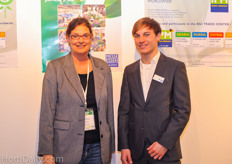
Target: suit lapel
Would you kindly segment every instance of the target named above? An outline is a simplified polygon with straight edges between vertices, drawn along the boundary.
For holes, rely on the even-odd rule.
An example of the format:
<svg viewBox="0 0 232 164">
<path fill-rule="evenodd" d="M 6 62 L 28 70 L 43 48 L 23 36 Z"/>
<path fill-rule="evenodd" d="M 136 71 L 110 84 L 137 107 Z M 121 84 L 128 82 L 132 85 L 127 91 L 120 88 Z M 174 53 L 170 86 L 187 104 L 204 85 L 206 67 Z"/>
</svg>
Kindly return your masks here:
<svg viewBox="0 0 232 164">
<path fill-rule="evenodd" d="M 66 55 L 65 61 L 63 67 L 64 70 L 67 77 L 67 78 L 79 96 L 83 102 L 84 104 L 85 102 L 84 94 L 83 92 L 81 83 L 76 71 L 75 68 L 72 58 L 71 53 L 67 54 L 69 55 Z"/>
<path fill-rule="evenodd" d="M 102 89 L 104 82 L 106 74 L 106 72 L 103 67 L 104 66 L 100 66 L 96 61 L 94 57 L 90 56 L 93 68 L 94 84 L 95 90 L 95 94 L 97 105 L 98 107 L 99 105 L 100 98 L 102 90 Z"/>
<path fill-rule="evenodd" d="M 157 65 L 156 68 L 155 72 L 153 76 L 153 78 L 155 74 L 158 75 L 162 77 L 164 71 L 166 67 L 167 62 L 166 61 L 166 57 L 162 54 L 160 54 L 160 57 Z M 155 89 L 159 83 L 158 81 L 154 80 L 152 80 L 148 93 L 146 101 L 146 105 L 147 105 L 155 90 Z"/>
<path fill-rule="evenodd" d="M 135 69 L 133 73 L 134 82 L 135 82 L 138 92 L 138 96 L 139 96 L 143 105 L 145 102 L 143 91 L 142 83 L 141 81 L 140 66 L 140 60 L 138 60 L 135 66 Z"/>
</svg>

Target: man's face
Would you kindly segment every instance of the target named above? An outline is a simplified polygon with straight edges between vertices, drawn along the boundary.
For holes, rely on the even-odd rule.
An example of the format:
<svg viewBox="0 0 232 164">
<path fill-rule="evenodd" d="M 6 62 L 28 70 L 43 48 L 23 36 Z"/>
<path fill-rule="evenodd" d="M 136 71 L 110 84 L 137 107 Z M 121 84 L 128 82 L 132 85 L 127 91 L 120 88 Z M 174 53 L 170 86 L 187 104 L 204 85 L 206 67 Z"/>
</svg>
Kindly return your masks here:
<svg viewBox="0 0 232 164">
<path fill-rule="evenodd" d="M 153 29 L 151 29 L 148 27 L 143 26 L 143 27 L 138 30 L 134 35 L 134 39 L 137 50 L 139 51 L 141 55 L 150 55 L 154 53 L 156 54 L 158 51 L 158 42 L 160 39 L 161 35 L 160 32 L 157 36 L 154 32 Z"/>
</svg>

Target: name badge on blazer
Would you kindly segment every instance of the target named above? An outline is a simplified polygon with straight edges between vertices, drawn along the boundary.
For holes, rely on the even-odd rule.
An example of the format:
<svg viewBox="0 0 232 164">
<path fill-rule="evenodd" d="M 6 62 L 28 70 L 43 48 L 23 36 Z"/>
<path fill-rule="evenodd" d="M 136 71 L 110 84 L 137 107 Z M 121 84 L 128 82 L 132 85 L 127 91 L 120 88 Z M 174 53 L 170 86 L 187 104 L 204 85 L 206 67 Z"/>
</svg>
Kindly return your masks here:
<svg viewBox="0 0 232 164">
<path fill-rule="evenodd" d="M 155 74 L 153 78 L 153 80 L 157 81 L 161 83 L 163 83 L 165 79 L 165 78 L 162 77 L 156 74 Z"/>
<path fill-rule="evenodd" d="M 93 108 L 87 108 L 85 111 L 85 131 L 94 130 L 96 129 L 95 126 L 94 112 Z"/>
</svg>

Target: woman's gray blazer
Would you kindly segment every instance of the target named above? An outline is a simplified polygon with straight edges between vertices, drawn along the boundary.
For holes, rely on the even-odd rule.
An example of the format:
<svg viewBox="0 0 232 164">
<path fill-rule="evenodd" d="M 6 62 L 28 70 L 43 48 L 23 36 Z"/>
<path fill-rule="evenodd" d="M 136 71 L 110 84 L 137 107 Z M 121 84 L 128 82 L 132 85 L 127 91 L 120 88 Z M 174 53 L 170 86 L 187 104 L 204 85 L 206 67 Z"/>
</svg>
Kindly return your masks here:
<svg viewBox="0 0 232 164">
<path fill-rule="evenodd" d="M 84 133 L 85 113 L 84 102 L 85 102 L 81 84 L 73 62 L 71 54 L 67 54 L 67 55 L 49 62 L 47 68 L 44 78 L 43 83 L 42 97 L 40 118 L 39 137 L 39 143 L 38 156 L 51 154 L 55 157 L 56 163 L 77 164 L 81 159 L 84 141 Z M 98 113 L 101 144 L 101 155 L 103 164 L 109 164 L 110 162 L 111 153 L 115 150 L 115 140 L 114 121 L 113 100 L 112 77 L 110 68 L 105 61 L 94 57 L 90 57 L 92 62 L 94 79 L 95 91 Z"/>
</svg>

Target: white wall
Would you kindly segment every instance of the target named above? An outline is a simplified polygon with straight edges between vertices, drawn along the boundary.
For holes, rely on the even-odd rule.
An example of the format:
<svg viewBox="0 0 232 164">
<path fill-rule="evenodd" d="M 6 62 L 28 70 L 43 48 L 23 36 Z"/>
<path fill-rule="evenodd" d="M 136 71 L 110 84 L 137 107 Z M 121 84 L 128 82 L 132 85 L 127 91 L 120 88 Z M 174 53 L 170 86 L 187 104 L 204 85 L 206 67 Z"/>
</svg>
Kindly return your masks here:
<svg viewBox="0 0 232 164">
<path fill-rule="evenodd" d="M 38 123 L 43 74 L 42 73 L 41 42 L 41 21 L 40 0 L 17 0 L 17 7 L 18 39 L 18 68 L 0 68 L 0 163 L 12 163 L 12 161 L 17 161 L 14 163 L 19 163 L 20 158 L 28 163 L 33 163 L 35 157 L 37 152 L 38 130 Z M 198 68 L 187 68 L 191 91 L 192 111 L 190 121 L 181 138 L 183 154 L 183 164 L 231 164 L 232 158 L 230 147 L 232 146 L 232 84 L 232 68 L 214 67 L 200 67 Z M 134 61 L 135 55 L 135 49 L 131 35 L 131 30 L 133 25 L 136 20 L 144 16 L 144 1 L 140 0 L 122 0 L 122 33 L 123 65 L 124 67 Z M 122 72 L 113 73 L 114 87 L 114 91 L 115 121 L 117 121 L 117 109 L 120 95 L 120 91 L 122 76 Z M 116 152 L 116 157 L 112 163 L 119 163 L 120 154 Z"/>
<path fill-rule="evenodd" d="M 0 163 L 8 163 L 5 158 L 8 158 L 9 163 L 16 160 L 18 164 L 18 159 L 12 159 L 17 157 L 30 158 L 34 158 L 36 153 L 37 141 L 38 121 L 40 105 L 43 73 L 42 75 L 41 40 L 41 21 L 40 0 L 33 1 L 23 0 L 17 0 L 17 16 L 18 50 L 18 68 L 0 68 Z"/>
</svg>

